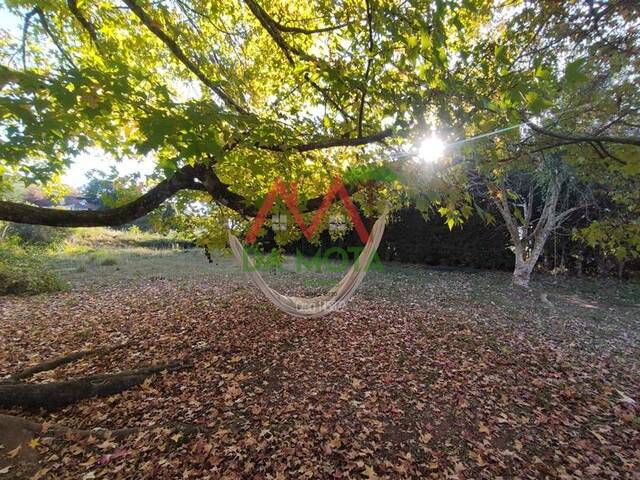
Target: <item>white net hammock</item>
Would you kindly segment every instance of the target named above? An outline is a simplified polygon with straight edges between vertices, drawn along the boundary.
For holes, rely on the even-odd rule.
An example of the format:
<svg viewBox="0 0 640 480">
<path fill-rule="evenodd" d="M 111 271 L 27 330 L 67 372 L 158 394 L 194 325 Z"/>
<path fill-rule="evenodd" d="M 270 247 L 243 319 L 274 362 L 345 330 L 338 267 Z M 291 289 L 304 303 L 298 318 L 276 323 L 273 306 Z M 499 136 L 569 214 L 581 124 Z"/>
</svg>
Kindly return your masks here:
<svg viewBox="0 0 640 480">
<path fill-rule="evenodd" d="M 351 298 L 363 280 L 376 252 L 384 232 L 386 221 L 386 213 L 379 217 L 375 223 L 363 250 L 341 280 L 324 295 L 310 298 L 284 295 L 271 288 L 256 269 L 253 261 L 245 252 L 238 238 L 229 232 L 229 241 L 233 254 L 241 266 L 248 264 L 249 268 L 247 273 L 253 282 L 276 307 L 293 316 L 305 318 L 312 318 L 324 316 L 336 310 Z"/>
</svg>

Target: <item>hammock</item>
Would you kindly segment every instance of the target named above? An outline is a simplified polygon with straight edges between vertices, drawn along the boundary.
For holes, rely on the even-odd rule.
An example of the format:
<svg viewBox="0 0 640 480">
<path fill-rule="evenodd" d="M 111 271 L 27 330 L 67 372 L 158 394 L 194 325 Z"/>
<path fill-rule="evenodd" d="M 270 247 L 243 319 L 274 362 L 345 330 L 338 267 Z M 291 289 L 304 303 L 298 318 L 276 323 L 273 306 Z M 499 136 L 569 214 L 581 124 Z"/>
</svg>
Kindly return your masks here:
<svg viewBox="0 0 640 480">
<path fill-rule="evenodd" d="M 325 295 L 309 298 L 283 295 L 271 288 L 256 269 L 253 261 L 245 252 L 238 238 L 229 232 L 229 242 L 234 255 L 242 266 L 246 255 L 246 259 L 250 267 L 248 273 L 253 282 L 276 307 L 293 316 L 305 318 L 313 318 L 326 315 L 335 310 L 351 298 L 362 281 L 377 249 L 385 229 L 386 217 L 386 212 L 376 221 L 366 244 L 358 258 L 350 268 L 340 282 L 328 291 Z"/>
</svg>

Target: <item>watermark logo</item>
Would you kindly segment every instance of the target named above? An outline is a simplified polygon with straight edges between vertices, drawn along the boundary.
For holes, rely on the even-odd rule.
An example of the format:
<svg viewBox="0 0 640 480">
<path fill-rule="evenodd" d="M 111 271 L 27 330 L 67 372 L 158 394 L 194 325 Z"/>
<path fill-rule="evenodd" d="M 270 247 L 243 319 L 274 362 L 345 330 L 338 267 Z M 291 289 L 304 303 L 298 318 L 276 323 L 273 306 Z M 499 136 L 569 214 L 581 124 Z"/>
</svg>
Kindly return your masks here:
<svg viewBox="0 0 640 480">
<path fill-rule="evenodd" d="M 294 220 L 309 241 L 313 237 L 332 202 L 336 197 L 340 199 L 361 241 L 366 244 L 369 239 L 369 234 L 342 180 L 336 176 L 310 223 L 306 224 L 298 207 L 298 198 L 296 184 L 286 185 L 280 177 L 274 181 L 244 239 L 254 257 L 254 262 L 249 262 L 246 248 L 243 263 L 243 270 L 257 270 L 274 271 L 285 270 L 282 266 L 282 255 L 277 251 L 261 252 L 254 246 L 257 236 L 278 196 L 282 199 Z M 356 264 L 364 247 L 330 247 L 324 251 L 319 248 L 313 256 L 304 255 L 300 250 L 296 250 L 295 269 L 298 274 L 304 270 L 319 272 L 339 272 L 348 268 L 352 257 Z M 348 223 L 345 217 L 336 214 L 329 219 L 329 231 L 339 233 L 346 231 Z M 273 231 L 287 231 L 289 218 L 287 214 L 272 214 L 271 219 L 271 227 Z M 365 267 L 366 270 L 384 268 L 376 252 Z"/>
<path fill-rule="evenodd" d="M 245 238 L 246 243 L 252 244 L 256 241 L 257 235 L 274 203 L 278 194 L 282 199 L 306 238 L 310 240 L 317 229 L 331 203 L 335 197 L 339 197 L 353 223 L 360 240 L 365 244 L 369 236 L 357 209 L 353 203 L 345 186 L 340 178 L 336 177 L 327 193 L 324 197 L 319 208 L 313 218 L 310 225 L 306 225 L 297 205 L 298 198 L 296 184 L 294 183 L 287 189 L 282 179 L 278 178 L 273 184 L 249 230 Z M 273 230 L 286 230 L 286 215 L 273 215 L 272 220 L 272 225 L 275 218 L 277 227 Z"/>
</svg>

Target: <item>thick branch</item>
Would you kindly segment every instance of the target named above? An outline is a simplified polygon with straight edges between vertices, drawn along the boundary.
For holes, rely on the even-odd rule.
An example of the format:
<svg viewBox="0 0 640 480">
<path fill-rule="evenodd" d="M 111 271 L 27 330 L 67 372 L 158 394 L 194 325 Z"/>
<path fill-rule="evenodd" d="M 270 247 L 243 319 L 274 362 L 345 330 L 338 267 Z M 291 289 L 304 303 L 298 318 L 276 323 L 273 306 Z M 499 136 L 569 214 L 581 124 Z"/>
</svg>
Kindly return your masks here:
<svg viewBox="0 0 640 480">
<path fill-rule="evenodd" d="M 537 246 L 541 238 L 546 239 L 547 232 L 555 227 L 556 215 L 556 210 L 560 194 L 565 177 L 558 173 L 551 181 L 548 192 L 546 193 L 544 207 L 534 231 L 531 233 L 531 237 Z"/>
<path fill-rule="evenodd" d="M 67 0 L 68 7 L 72 14 L 81 25 L 83 28 L 89 35 L 92 41 L 98 50 L 99 50 L 98 38 L 95 30 L 93 26 L 89 20 L 82 15 L 77 4 L 77 0 Z"/>
<path fill-rule="evenodd" d="M 624 144 L 640 146 L 640 137 L 623 137 L 603 135 L 592 136 L 588 135 L 571 135 L 550 130 L 540 127 L 529 121 L 525 122 L 531 129 L 540 134 L 563 140 L 574 142 L 588 142 L 586 143 L 594 142 L 598 143 L 600 142 Z"/>
<path fill-rule="evenodd" d="M 359 136 L 352 138 L 344 138 L 334 137 L 321 140 L 315 142 L 296 144 L 281 144 L 275 145 L 257 144 L 256 147 L 266 150 L 277 152 L 285 152 L 290 151 L 305 152 L 322 149 L 337 147 L 348 147 L 359 146 L 382 141 L 392 136 L 394 132 L 391 128 L 366 136 Z"/>
<path fill-rule="evenodd" d="M 521 246 L 521 241 L 515 218 L 511 212 L 506 198 L 507 194 L 505 188 L 500 186 L 500 194 L 498 198 L 491 196 L 491 199 L 501 215 L 510 234 L 515 247 L 517 248 Z"/>
<path fill-rule="evenodd" d="M 157 208 L 163 201 L 169 198 L 179 191 L 184 189 L 205 190 L 204 186 L 194 180 L 195 176 L 195 171 L 193 167 L 187 166 L 179 170 L 171 177 L 161 182 L 139 198 L 123 206 L 111 209 L 95 211 L 75 211 L 51 208 L 38 207 L 19 203 L 0 201 L 0 220 L 15 222 L 64 227 L 71 227 L 114 226 L 127 223 L 143 216 Z"/>
<path fill-rule="evenodd" d="M 164 180 L 136 200 L 116 208 L 94 211 L 77 211 L 33 206 L 14 202 L 0 201 L 0 220 L 23 223 L 63 227 L 117 226 L 130 222 L 151 212 L 180 190 L 196 190 L 208 192 L 216 202 L 247 216 L 255 216 L 258 208 L 247 203 L 244 197 L 234 192 L 216 176 L 211 167 L 198 165 L 182 167 L 169 178 Z M 394 133 L 389 129 L 368 136 L 349 138 L 332 137 L 310 143 L 269 145 L 256 144 L 255 147 L 276 152 L 286 152 L 291 151 L 304 152 L 335 147 L 350 147 L 364 145 L 384 140 Z M 320 203 L 315 199 L 308 201 L 307 210 L 316 210 Z"/>
<path fill-rule="evenodd" d="M 248 113 L 242 106 L 237 103 L 217 84 L 205 75 L 199 67 L 189 59 L 175 41 L 171 38 L 161 29 L 159 24 L 149 17 L 145 11 L 133 0 L 122 0 L 148 29 L 165 44 L 178 60 L 200 80 L 204 84 L 229 106 L 239 113 L 246 114 Z"/>
<path fill-rule="evenodd" d="M 255 216 L 258 210 L 255 206 L 248 204 L 243 196 L 231 191 L 229 185 L 222 182 L 211 167 L 197 166 L 198 174 L 198 178 L 200 178 L 207 191 L 213 198 L 216 202 L 246 216 Z"/>
<path fill-rule="evenodd" d="M 259 22 L 271 37 L 276 44 L 282 51 L 290 64 L 294 63 L 293 57 L 291 56 L 291 52 L 298 54 L 301 53 L 290 46 L 282 36 L 276 24 L 261 6 L 253 0 L 244 0 L 248 7 Z"/>
</svg>

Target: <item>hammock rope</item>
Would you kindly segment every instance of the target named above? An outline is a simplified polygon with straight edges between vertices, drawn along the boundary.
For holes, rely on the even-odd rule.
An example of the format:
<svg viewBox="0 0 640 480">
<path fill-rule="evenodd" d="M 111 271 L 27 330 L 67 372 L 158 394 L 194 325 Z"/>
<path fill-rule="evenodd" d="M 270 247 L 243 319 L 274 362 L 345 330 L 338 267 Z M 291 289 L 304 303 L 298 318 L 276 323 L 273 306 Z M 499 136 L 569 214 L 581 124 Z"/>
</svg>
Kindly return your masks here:
<svg viewBox="0 0 640 480">
<path fill-rule="evenodd" d="M 229 231 L 228 236 L 230 246 L 235 257 L 241 267 L 245 264 L 245 259 L 249 266 L 248 275 L 257 288 L 278 308 L 291 315 L 303 318 L 315 318 L 324 316 L 336 310 L 350 299 L 364 279 L 368 268 L 375 255 L 385 229 L 387 212 L 378 218 L 360 255 L 341 280 L 325 294 L 310 298 L 284 295 L 271 288 L 257 270 L 253 261 L 245 251 L 238 238 Z"/>
</svg>

